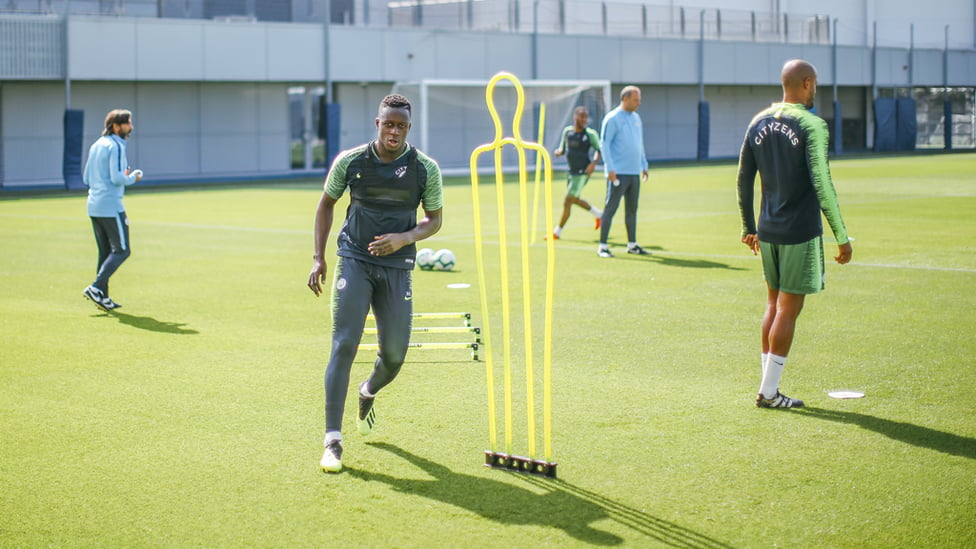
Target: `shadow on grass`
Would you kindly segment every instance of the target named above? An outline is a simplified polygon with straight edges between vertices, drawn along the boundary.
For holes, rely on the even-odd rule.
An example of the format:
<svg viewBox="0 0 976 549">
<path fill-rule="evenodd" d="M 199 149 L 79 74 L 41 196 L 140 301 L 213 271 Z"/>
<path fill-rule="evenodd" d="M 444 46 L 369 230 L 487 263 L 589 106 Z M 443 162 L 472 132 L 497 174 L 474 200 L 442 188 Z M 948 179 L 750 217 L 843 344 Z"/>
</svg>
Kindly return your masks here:
<svg viewBox="0 0 976 549">
<path fill-rule="evenodd" d="M 665 250 L 659 246 L 644 246 L 644 249 L 652 252 L 651 254 L 642 256 L 631 255 L 626 252 L 626 244 L 621 244 L 610 241 L 611 251 L 617 259 L 623 259 L 640 261 L 655 262 L 665 266 L 684 268 L 709 269 L 722 269 L 740 271 L 748 269 L 738 267 L 734 267 L 724 263 L 700 259 L 682 259 L 673 257 L 658 255 Z M 592 241 L 576 240 L 569 241 L 584 244 L 592 244 Z"/>
<path fill-rule="evenodd" d="M 657 255 L 645 256 L 647 260 L 655 261 L 666 266 L 686 268 L 709 269 L 721 269 L 739 271 L 748 270 L 740 267 L 734 267 L 730 265 L 723 263 L 699 259 L 695 260 L 686 259 L 682 259 Z"/>
<path fill-rule="evenodd" d="M 148 316 L 138 316 L 115 311 L 110 314 L 103 315 L 117 318 L 120 323 L 144 330 L 166 333 L 186 335 L 191 334 L 199 334 L 197 330 L 185 328 L 186 323 L 160 321 Z"/>
<path fill-rule="evenodd" d="M 532 490 L 500 481 L 455 472 L 444 466 L 387 443 L 371 443 L 370 446 L 387 451 L 406 460 L 429 474 L 433 479 L 398 478 L 385 473 L 345 468 L 346 473 L 363 480 L 384 482 L 396 491 L 425 497 L 469 510 L 489 520 L 506 524 L 524 524 L 559 528 L 574 538 L 588 544 L 609 546 L 623 544 L 624 540 L 615 534 L 594 528 L 590 523 L 608 518 L 646 536 L 671 546 L 706 549 L 731 547 L 726 544 L 592 492 L 555 479 L 547 479 L 499 470 L 498 475 L 515 475 L 536 488 Z"/>
<path fill-rule="evenodd" d="M 976 459 L 976 439 L 966 437 L 908 423 L 898 422 L 859 413 L 831 410 L 809 407 L 795 409 L 798 414 L 815 418 L 855 425 L 878 433 L 894 440 L 956 456 L 972 459 Z"/>
</svg>

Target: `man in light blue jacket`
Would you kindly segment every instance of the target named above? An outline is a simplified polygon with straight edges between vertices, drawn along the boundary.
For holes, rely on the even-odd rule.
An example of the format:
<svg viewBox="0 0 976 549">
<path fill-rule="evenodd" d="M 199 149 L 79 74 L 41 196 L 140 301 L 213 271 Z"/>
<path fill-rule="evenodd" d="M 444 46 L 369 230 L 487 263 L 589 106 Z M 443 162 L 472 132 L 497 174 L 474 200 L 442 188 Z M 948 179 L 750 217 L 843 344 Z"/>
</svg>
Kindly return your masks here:
<svg viewBox="0 0 976 549">
<path fill-rule="evenodd" d="M 606 114 L 603 120 L 601 130 L 601 153 L 607 176 L 607 194 L 600 226 L 601 231 L 598 252 L 599 257 L 609 258 L 614 257 L 610 251 L 607 243 L 613 217 L 622 198 L 625 202 L 625 222 L 628 240 L 627 253 L 638 255 L 645 255 L 649 253 L 639 246 L 636 239 L 637 210 L 641 184 L 648 176 L 646 155 L 643 140 L 643 125 L 637 110 L 641 103 L 641 90 L 635 86 L 626 86 L 621 92 L 621 100 L 618 106 Z"/>
<path fill-rule="evenodd" d="M 133 130 L 131 111 L 116 108 L 107 114 L 102 135 L 91 145 L 82 180 L 89 188 L 87 212 L 91 219 L 98 251 L 98 261 L 95 281 L 83 291 L 83 295 L 101 309 L 108 312 L 121 306 L 109 297 L 108 280 L 130 255 L 128 222 L 122 201 L 126 186 L 134 184 L 143 177 L 142 170 L 129 170 L 126 154 L 126 139 Z"/>
</svg>

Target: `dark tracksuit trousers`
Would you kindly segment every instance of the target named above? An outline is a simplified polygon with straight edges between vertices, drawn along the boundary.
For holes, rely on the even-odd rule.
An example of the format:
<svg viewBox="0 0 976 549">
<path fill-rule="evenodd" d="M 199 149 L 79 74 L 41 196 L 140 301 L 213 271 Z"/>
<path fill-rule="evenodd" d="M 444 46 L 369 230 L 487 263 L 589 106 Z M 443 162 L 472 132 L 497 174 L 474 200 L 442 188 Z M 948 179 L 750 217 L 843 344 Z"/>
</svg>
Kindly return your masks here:
<svg viewBox="0 0 976 549">
<path fill-rule="evenodd" d="M 625 223 L 628 242 L 636 242 L 636 224 L 641 182 L 640 175 L 626 175 L 616 174 L 620 185 L 614 185 L 612 181 L 607 181 L 607 190 L 604 210 L 601 221 L 600 244 L 606 244 L 608 239 L 612 221 L 622 198 L 625 202 Z"/>
<path fill-rule="evenodd" d="M 130 255 L 131 251 L 129 244 L 129 231 L 127 218 L 124 211 L 118 213 L 117 217 L 90 217 L 98 250 L 98 261 L 95 280 L 92 285 L 102 291 L 104 295 L 109 296 L 109 279 Z"/>
<path fill-rule="evenodd" d="M 412 271 L 378 265 L 354 258 L 340 257 L 334 271 L 332 294 L 332 313 L 333 317 L 332 354 L 325 373 L 326 409 L 326 431 L 341 431 L 344 408 L 350 380 L 350 371 L 362 338 L 366 317 L 372 307 L 378 331 L 379 349 L 372 373 L 368 379 L 368 388 L 371 393 L 376 393 L 395 379 L 404 361 L 410 340 L 412 316 Z"/>
</svg>

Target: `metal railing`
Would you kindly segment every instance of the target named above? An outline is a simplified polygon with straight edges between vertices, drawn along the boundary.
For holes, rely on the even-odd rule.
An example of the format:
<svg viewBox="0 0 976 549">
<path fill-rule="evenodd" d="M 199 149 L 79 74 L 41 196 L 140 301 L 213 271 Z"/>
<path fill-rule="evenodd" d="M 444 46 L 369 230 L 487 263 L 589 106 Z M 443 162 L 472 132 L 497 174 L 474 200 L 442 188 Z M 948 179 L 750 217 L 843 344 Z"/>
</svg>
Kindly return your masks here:
<svg viewBox="0 0 976 549">
<path fill-rule="evenodd" d="M 465 31 L 493 31 L 502 32 L 688 39 L 699 39 L 703 29 L 706 40 L 716 40 L 826 44 L 831 41 L 829 16 L 718 9 L 702 9 L 679 6 L 648 5 L 643 3 L 582 0 L 329 0 L 330 22 L 335 25 Z M 305 22 L 322 21 L 326 0 L 0 0 L 0 14 L 59 15 L 63 14 L 132 17 L 210 19 L 232 22 L 260 21 Z"/>
</svg>

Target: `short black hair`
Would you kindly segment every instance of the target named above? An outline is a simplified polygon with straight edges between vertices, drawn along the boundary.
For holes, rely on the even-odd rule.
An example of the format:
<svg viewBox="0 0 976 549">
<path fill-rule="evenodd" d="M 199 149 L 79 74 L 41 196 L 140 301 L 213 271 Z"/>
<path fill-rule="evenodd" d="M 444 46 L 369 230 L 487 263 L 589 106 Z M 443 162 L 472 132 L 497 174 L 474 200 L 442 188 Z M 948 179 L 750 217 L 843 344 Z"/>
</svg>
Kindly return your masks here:
<svg viewBox="0 0 976 549">
<path fill-rule="evenodd" d="M 412 114 L 411 102 L 405 96 L 398 94 L 389 94 L 380 102 L 380 111 L 384 108 L 401 108 L 406 110 Z"/>
</svg>

